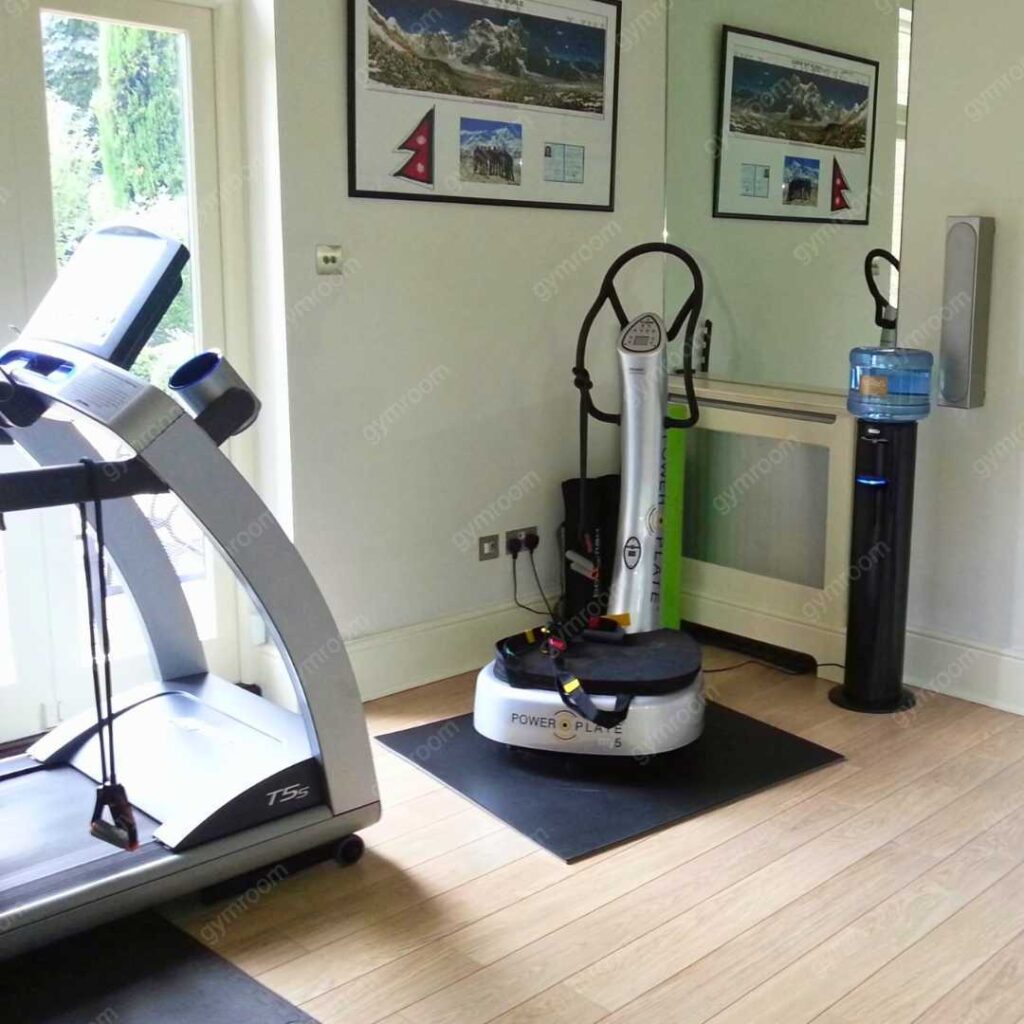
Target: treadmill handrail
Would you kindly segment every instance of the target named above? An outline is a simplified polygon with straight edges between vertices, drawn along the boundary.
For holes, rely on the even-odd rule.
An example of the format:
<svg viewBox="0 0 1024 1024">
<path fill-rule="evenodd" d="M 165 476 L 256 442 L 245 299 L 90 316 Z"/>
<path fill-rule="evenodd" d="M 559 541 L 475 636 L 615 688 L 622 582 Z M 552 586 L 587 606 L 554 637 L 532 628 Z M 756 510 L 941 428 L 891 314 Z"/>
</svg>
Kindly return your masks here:
<svg viewBox="0 0 1024 1024">
<path fill-rule="evenodd" d="M 152 495 L 168 493 L 169 488 L 143 463 L 138 458 L 111 462 L 95 462 L 94 467 L 95 475 L 82 463 L 52 466 L 0 474 L 0 514 L 80 504 L 97 500 L 108 501 L 148 494 Z"/>
</svg>

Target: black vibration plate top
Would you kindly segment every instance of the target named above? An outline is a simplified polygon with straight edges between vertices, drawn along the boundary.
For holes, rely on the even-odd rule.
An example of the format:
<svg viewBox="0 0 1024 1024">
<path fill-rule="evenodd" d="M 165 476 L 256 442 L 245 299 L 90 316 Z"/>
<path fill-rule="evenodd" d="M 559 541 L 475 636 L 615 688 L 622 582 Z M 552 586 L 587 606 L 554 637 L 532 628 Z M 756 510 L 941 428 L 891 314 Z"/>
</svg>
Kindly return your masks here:
<svg viewBox="0 0 1024 1024">
<path fill-rule="evenodd" d="M 896 701 L 885 705 L 869 704 L 862 703 L 850 695 L 842 684 L 833 688 L 829 694 L 829 699 L 836 705 L 847 710 L 867 714 L 894 714 L 912 709 L 916 704 L 916 698 L 910 690 L 902 688 Z"/>
</svg>

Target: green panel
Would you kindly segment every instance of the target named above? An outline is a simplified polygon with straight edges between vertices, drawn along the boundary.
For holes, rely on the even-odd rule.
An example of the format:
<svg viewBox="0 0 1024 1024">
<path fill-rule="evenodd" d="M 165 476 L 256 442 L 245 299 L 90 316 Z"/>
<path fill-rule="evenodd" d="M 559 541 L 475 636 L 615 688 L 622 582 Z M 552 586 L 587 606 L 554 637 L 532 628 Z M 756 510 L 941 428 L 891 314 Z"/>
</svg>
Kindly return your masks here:
<svg viewBox="0 0 1024 1024">
<path fill-rule="evenodd" d="M 686 431 L 679 429 L 667 430 L 665 501 L 663 519 L 662 584 L 661 595 L 662 623 L 665 628 L 679 629 L 681 621 L 682 558 Z M 670 402 L 669 414 L 672 419 L 685 419 L 688 413 L 687 407 Z"/>
</svg>

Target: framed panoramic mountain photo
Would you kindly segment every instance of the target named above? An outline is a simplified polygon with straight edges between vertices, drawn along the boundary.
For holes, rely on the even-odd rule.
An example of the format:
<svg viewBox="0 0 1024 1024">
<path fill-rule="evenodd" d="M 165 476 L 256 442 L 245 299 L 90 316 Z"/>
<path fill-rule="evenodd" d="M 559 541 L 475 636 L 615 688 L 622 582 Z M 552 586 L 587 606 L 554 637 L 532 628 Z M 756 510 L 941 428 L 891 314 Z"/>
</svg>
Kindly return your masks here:
<svg viewBox="0 0 1024 1024">
<path fill-rule="evenodd" d="M 868 224 L 870 214 L 879 62 L 871 59 L 856 57 L 802 43 L 726 26 L 723 30 L 721 103 L 713 212 L 716 217 Z"/>
<path fill-rule="evenodd" d="M 349 0 L 349 195 L 360 197 L 601 210 L 614 210 L 615 159 L 620 15 L 618 0 Z"/>
</svg>

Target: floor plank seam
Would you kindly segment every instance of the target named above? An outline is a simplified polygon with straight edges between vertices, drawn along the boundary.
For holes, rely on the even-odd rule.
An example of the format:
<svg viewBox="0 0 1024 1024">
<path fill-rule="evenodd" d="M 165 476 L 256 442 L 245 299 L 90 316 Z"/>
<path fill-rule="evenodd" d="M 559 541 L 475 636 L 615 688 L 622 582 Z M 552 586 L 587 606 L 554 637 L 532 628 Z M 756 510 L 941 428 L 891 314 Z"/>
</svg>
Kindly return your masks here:
<svg viewBox="0 0 1024 1024">
<path fill-rule="evenodd" d="M 853 987 L 845 991 L 817 1014 L 800 1024 L 812 1024 L 824 1015 L 856 989 L 867 983 L 881 971 L 886 969 L 890 964 L 929 936 L 936 928 L 940 927 L 1005 879 L 1011 873 L 1024 864 L 1024 853 L 1021 859 L 1008 867 L 1006 871 L 982 890 L 968 902 L 928 930 L 919 938 L 903 949 L 893 958 L 856 983 Z M 893 894 L 884 898 L 830 935 L 826 937 L 825 942 L 861 921 L 884 903 L 910 888 L 931 871 L 947 863 L 978 839 L 996 828 L 1014 814 L 1021 812 L 1022 807 L 1017 807 L 995 823 L 968 839 L 947 856 L 942 858 L 902 886 Z M 792 961 L 753 988 L 741 994 L 737 999 L 718 1010 L 713 1017 L 707 1019 L 708 1024 L 755 991 L 768 983 L 802 958 L 802 956 Z M 940 999 L 947 993 L 941 993 Z M 819 943 L 818 948 L 825 943 Z"/>
<path fill-rule="evenodd" d="M 905 785 L 900 787 L 887 796 L 887 799 L 892 796 L 915 784 L 921 778 L 941 769 L 942 767 L 959 758 L 963 757 L 991 740 L 992 736 L 990 735 L 974 744 L 972 744 L 963 750 L 951 755 L 923 773 L 915 778 L 908 781 Z M 827 793 L 830 788 L 832 788 L 831 785 L 813 794 L 811 794 L 791 806 L 779 811 L 763 821 L 751 826 L 751 828 L 745 829 L 729 839 L 724 840 L 720 843 L 697 855 L 699 857 L 705 856 L 707 854 L 713 853 L 714 850 L 726 843 L 731 842 L 752 830 L 761 827 L 765 824 L 769 823 L 780 815 L 786 813 L 794 807 L 800 806 L 806 802 L 819 796 L 823 793 Z M 683 865 L 696 858 L 696 857 L 683 861 L 679 862 L 679 864 L 673 866 L 653 877 L 644 881 L 634 888 L 623 893 L 616 897 L 616 899 L 621 899 L 637 891 L 638 889 L 655 881 L 659 878 Z M 476 971 L 472 972 L 464 978 L 460 979 L 459 983 L 463 982 L 468 978 L 469 978 L 483 970 L 487 969 L 498 963 L 519 952 L 521 948 L 511 951 L 504 956 L 495 961 L 490 962 L 485 964 L 481 964 L 480 968 Z M 579 917 L 574 919 L 571 923 L 562 927 L 570 927 L 584 921 L 589 917 L 601 911 L 607 904 L 602 904 L 601 906 L 594 909 Z M 429 994 L 422 995 L 406 1004 L 405 1003 L 400 1009 L 404 1009 L 431 996 L 451 986 L 443 985 Z M 719 890 L 719 892 L 709 894 L 709 895 L 681 913 L 688 913 L 692 910 L 706 903 L 707 901 L 716 897 L 722 892 L 727 890 Z M 810 838 L 805 842 L 794 848 L 790 851 L 787 851 L 787 855 L 792 852 L 794 852 L 815 841 L 820 836 L 815 836 Z M 859 808 L 851 805 L 852 812 L 851 817 L 856 817 L 858 814 L 870 809 L 872 805 L 867 808 Z M 617 951 L 623 947 L 620 946 L 604 954 L 596 960 L 586 966 L 591 966 L 599 960 Z M 744 881 L 757 871 L 763 868 L 759 868 L 742 878 L 737 880 L 734 884 L 739 884 Z M 565 981 L 567 978 L 562 978 L 544 991 L 548 991 L 552 987 Z M 519 1006 L 527 1002 L 537 994 L 535 994 L 515 1005 Z M 959 794 L 951 803 L 960 798 L 964 794 Z M 845 821 L 834 827 L 839 827 L 847 822 Z M 503 1010 L 502 1013 L 497 1015 L 498 1017 L 509 1010 Z M 496 1017 L 488 1018 L 488 1022 L 497 1018 Z M 487 916 L 493 916 L 491 915 L 487 915 L 479 920 L 485 920 Z M 628 847 L 626 852 L 629 850 L 633 849 L 633 847 Z M 837 780 L 833 785 L 837 784 L 841 780 Z M 969 792 L 978 787 L 972 787 L 972 790 L 966 791 Z M 472 958 L 472 953 L 467 954 Z M 1007 723 L 1007 727 L 1013 723 Z M 493 913 L 500 913 L 500 911 L 496 911 Z M 556 932 L 562 929 L 555 929 Z M 941 810 L 936 812 L 941 814 Z M 1009 812 L 1007 816 L 1014 812 Z M 900 833 L 897 835 L 902 835 L 905 833 Z M 452 933 L 457 935 L 457 931 Z M 924 822 L 929 819 L 923 819 Z M 919 823 L 915 823 L 915 827 Z M 871 911 L 867 911 L 864 913 L 868 913 Z M 775 863 L 774 861 L 769 863 Z M 969 842 L 973 840 L 968 840 Z M 551 934 L 555 933 L 547 933 Z"/>
<path fill-rule="evenodd" d="M 922 1020 L 937 1006 L 953 992 L 970 981 L 1004 953 L 1009 947 L 1024 937 L 1024 927 L 1007 942 L 978 965 L 976 969 L 949 990 L 942 994 L 911 1021 L 906 1024 L 917 1024 Z M 1024 1017 L 1021 1017 L 1017 1023 L 1024 1022 Z"/>
<path fill-rule="evenodd" d="M 1015 814 L 1020 813 L 1024 805 L 1024 801 L 1022 804 L 1012 807 L 1004 814 L 979 831 L 966 838 L 962 843 L 942 858 L 932 858 L 932 863 L 926 866 L 903 886 L 894 893 L 880 899 L 877 904 L 873 904 L 850 922 L 837 928 L 835 932 L 828 933 L 821 942 L 826 942 L 840 932 L 874 911 L 882 903 L 916 883 L 922 877 L 930 871 L 960 854 L 972 843 L 982 836 L 996 828 Z M 933 819 L 948 812 L 950 806 L 984 786 L 991 785 L 1000 775 L 1010 771 L 1024 762 L 1024 751 L 1020 757 L 1009 763 L 995 776 L 983 780 L 978 784 L 957 797 L 949 804 L 937 810 L 931 815 L 912 825 L 907 829 L 893 837 L 881 846 L 870 852 L 828 879 L 824 880 L 797 898 L 804 900 L 823 887 L 831 883 L 838 875 L 846 871 L 852 870 L 877 854 L 879 850 L 888 845 L 898 844 L 898 840 L 909 832 L 926 824 Z M 769 924 L 772 919 L 786 912 L 796 901 L 791 901 L 763 919 L 753 924 L 748 928 L 732 937 L 726 942 L 709 951 L 699 958 L 672 975 L 617 1009 L 609 1009 L 609 1015 L 615 1014 L 631 1004 L 639 1001 L 662 985 L 666 985 L 683 973 L 694 968 L 703 961 L 714 955 L 730 943 L 738 941 L 750 933 Z M 771 980 L 767 978 L 753 988 L 746 991 L 739 996 L 731 1003 L 717 1011 L 716 1016 L 724 1012 L 734 1003 L 741 1000 L 752 991 Z M 775 973 L 778 974 L 799 960 L 801 956 L 797 956 L 794 960 L 787 962 Z M 975 747 L 971 747 L 960 756 L 970 752 Z M 913 947 L 914 943 L 902 952 L 905 952 Z M 992 885 L 998 884 L 1001 879 L 997 879 Z M 927 856 L 927 851 L 917 851 Z M 870 979 L 864 979 L 856 987 Z M 1007 873 L 1016 869 L 1012 866 Z M 928 936 L 922 936 L 919 942 Z M 815 842 L 814 838 L 808 842 Z M 828 1012 L 826 1008 L 822 1013 Z"/>
<path fill-rule="evenodd" d="M 794 679 L 761 678 L 762 672 L 739 673 L 723 686 L 717 699 L 722 705 L 819 743 L 812 737 L 825 734 L 832 740 L 823 744 L 844 752 L 846 769 L 813 791 L 776 801 L 769 800 L 745 815 L 743 813 L 724 820 L 721 826 L 696 832 L 692 841 L 669 843 L 660 849 L 650 849 L 648 844 L 657 843 L 672 830 L 658 830 L 560 876 L 546 869 L 540 887 L 530 889 L 521 899 L 540 897 L 549 888 L 583 878 L 605 865 L 616 864 L 627 886 L 630 861 L 642 850 L 648 854 L 642 870 L 657 872 L 620 892 L 615 886 L 614 895 L 597 894 L 605 899 L 578 916 L 567 916 L 581 908 L 573 906 L 565 914 L 556 915 L 564 923 L 534 920 L 528 912 L 517 915 L 514 912 L 508 920 L 522 922 L 530 936 L 524 940 L 517 933 L 509 939 L 499 934 L 503 923 L 500 920 L 487 929 L 488 922 L 514 908 L 519 899 L 494 907 L 478 917 L 471 916 L 481 909 L 474 900 L 474 892 L 467 887 L 464 895 L 453 896 L 445 907 L 445 898 L 465 887 L 484 883 L 496 875 L 495 885 L 501 885 L 501 873 L 538 853 L 528 847 L 510 860 L 484 869 L 481 873 L 460 879 L 457 872 L 450 879 L 444 870 L 424 877 L 447 886 L 422 897 L 415 890 L 414 870 L 457 857 L 472 844 L 490 841 L 492 852 L 500 856 L 501 848 L 493 845 L 504 830 L 511 833 L 505 823 L 441 782 L 424 789 L 418 785 L 420 775 L 433 779 L 420 765 L 402 758 L 388 748 L 377 737 L 418 725 L 438 722 L 448 717 L 443 711 L 451 709 L 453 714 L 465 714 L 472 702 L 472 685 L 475 672 L 419 690 L 417 699 L 408 703 L 414 710 L 403 710 L 406 693 L 384 698 L 380 717 L 374 722 L 372 712 L 370 714 L 375 750 L 384 756 L 379 760 L 382 794 L 388 793 L 389 782 L 406 794 L 392 804 L 383 799 L 389 814 L 406 814 L 418 801 L 431 798 L 433 793 L 455 793 L 461 806 L 445 810 L 445 798 L 434 798 L 443 813 L 431 818 L 430 804 L 419 813 L 420 820 L 427 822 L 412 828 L 396 825 L 399 830 L 368 846 L 385 866 L 380 876 L 353 885 L 349 893 L 362 901 L 358 905 L 367 919 L 349 932 L 343 932 L 345 914 L 339 916 L 341 936 L 322 942 L 303 941 L 297 927 L 308 914 L 302 910 L 250 935 L 256 953 L 249 961 L 256 961 L 261 955 L 269 963 L 277 955 L 290 954 L 286 960 L 252 974 L 259 979 L 304 959 L 328 950 L 335 942 L 356 944 L 351 947 L 339 946 L 338 957 L 345 957 L 345 951 L 351 949 L 351 955 L 331 968 L 329 959 L 299 969 L 299 980 L 305 970 L 308 981 L 300 981 L 298 987 L 316 993 L 299 1004 L 310 1008 L 329 994 L 359 982 L 352 991 L 356 999 L 366 998 L 374 1005 L 374 1010 L 359 1018 L 358 1024 L 427 1021 L 434 1006 L 444 1006 L 448 1014 L 455 1014 L 455 1000 L 462 994 L 458 986 L 467 985 L 466 991 L 480 995 L 490 986 L 491 977 L 477 983 L 474 990 L 471 981 L 485 971 L 496 970 L 494 981 L 507 983 L 525 977 L 541 960 L 529 958 L 530 947 L 559 952 L 564 945 L 576 937 L 570 929 L 584 930 L 601 926 L 603 920 L 587 923 L 598 914 L 606 914 L 607 922 L 603 930 L 610 934 L 599 939 L 609 945 L 597 952 L 597 945 L 587 945 L 575 955 L 587 961 L 582 966 L 572 961 L 554 965 L 534 980 L 543 984 L 557 971 L 561 975 L 538 992 L 530 991 L 520 999 L 512 987 L 502 991 L 500 998 L 489 998 L 488 1003 L 476 1006 L 475 1022 L 487 1024 L 506 1017 L 526 1020 L 527 1014 L 516 1014 L 522 1007 L 527 1007 L 530 1020 L 537 1013 L 537 1007 L 529 1006 L 536 1001 L 541 1007 L 556 1010 L 560 1022 L 581 1008 L 589 1023 L 599 1024 L 629 1012 L 629 1008 L 651 997 L 663 986 L 668 986 L 733 943 L 740 942 L 760 929 L 769 927 L 780 915 L 795 913 L 791 907 L 805 899 L 810 899 L 824 887 L 831 885 L 846 872 L 859 869 L 891 844 L 894 847 L 911 832 L 948 813 L 950 807 L 992 783 L 1024 762 L 1024 755 L 1003 763 L 1011 751 L 1004 740 L 1001 749 L 1008 752 L 1001 756 L 992 753 L 993 760 L 1004 766 L 994 775 L 956 793 L 956 787 L 970 781 L 973 772 L 980 772 L 984 767 L 975 762 L 965 764 L 964 775 L 957 772 L 956 761 L 984 755 L 985 748 L 1000 749 L 993 741 L 1021 720 L 1007 714 L 1005 719 L 990 716 L 992 710 L 945 698 L 930 699 L 920 714 L 911 721 L 911 727 L 900 733 L 872 721 L 854 723 L 861 728 L 844 728 L 844 723 L 827 707 L 819 709 L 811 704 L 818 701 L 824 685 L 797 688 Z M 761 919 L 742 927 L 749 914 L 727 921 L 724 928 L 716 930 L 713 940 L 718 945 L 701 953 L 701 943 L 692 943 L 689 955 L 701 954 L 660 981 L 655 981 L 658 972 L 674 969 L 673 957 L 664 958 L 654 969 L 633 980 L 632 987 L 647 983 L 648 987 L 614 1009 L 587 997 L 586 992 L 567 986 L 563 1003 L 552 1001 L 558 997 L 558 986 L 640 942 L 646 936 L 704 908 L 709 902 L 726 896 L 732 889 L 746 884 L 755 890 L 758 884 L 750 885 L 750 879 L 786 858 L 795 855 L 833 830 L 846 826 L 908 790 L 921 786 L 930 806 L 943 797 L 943 787 L 948 785 L 951 799 L 919 822 L 913 823 L 880 843 L 873 849 L 823 878 L 805 892 L 789 878 L 793 870 L 808 859 L 796 860 L 793 866 L 781 866 L 773 877 L 779 877 L 784 886 L 779 898 L 787 901 Z M 937 841 L 948 844 L 961 838 L 961 827 L 952 828 L 944 837 L 940 832 L 934 845 L 935 857 L 927 852 L 927 832 L 921 836 L 917 845 L 904 845 L 907 860 L 898 857 L 880 862 L 882 865 L 900 865 L 900 878 L 892 878 L 892 885 L 906 877 L 906 881 L 890 894 L 880 896 L 876 903 L 872 892 L 845 904 L 845 913 L 857 912 L 833 931 L 827 918 L 819 921 L 807 939 L 817 936 L 817 928 L 826 934 L 775 970 L 774 958 L 765 960 L 761 969 L 773 971 L 724 1005 L 712 1011 L 711 1019 L 715 1019 L 764 985 L 770 984 L 781 973 L 874 913 L 888 900 L 893 899 L 920 882 L 921 878 L 959 855 L 975 841 L 1022 811 L 1021 805 L 1007 811 L 940 856 Z M 700 882 L 686 890 L 696 902 L 661 922 L 659 913 L 648 931 L 640 933 L 635 926 L 643 923 L 630 908 L 634 901 L 645 900 L 653 908 L 651 901 L 671 889 L 674 891 L 674 882 L 652 889 L 646 897 L 636 895 L 667 875 L 703 858 L 714 858 L 716 851 L 737 843 L 735 851 L 727 855 L 735 862 L 731 870 L 744 872 L 716 892 L 706 892 L 714 883 L 710 874 L 705 882 L 703 873 Z M 870 984 L 881 971 L 925 942 L 937 931 L 981 899 L 994 887 L 1003 884 L 1007 875 L 1020 868 L 1021 862 L 1011 848 L 997 855 L 1011 864 L 1001 875 L 957 908 L 952 900 L 953 909 L 883 964 L 863 978 L 845 976 L 838 981 L 845 989 L 828 1006 L 818 1010 L 813 1004 L 805 1009 L 816 1014 L 806 1021 L 817 1021 L 829 1013 L 849 995 Z M 437 835 L 423 838 L 422 845 L 411 848 L 411 856 L 418 856 L 433 845 L 436 849 L 446 838 L 443 834 L 443 824 L 470 810 L 486 815 L 495 827 L 461 840 L 452 847 L 411 863 L 395 864 L 387 860 L 386 852 L 401 847 L 397 855 L 401 862 L 401 852 L 419 833 L 440 828 Z M 878 771 L 866 783 L 861 800 L 851 788 L 846 799 L 839 787 L 872 768 L 880 758 L 892 759 L 895 789 L 888 790 L 884 771 Z M 1024 935 L 1024 928 L 946 992 L 940 992 L 929 1006 L 914 1018 L 916 1022 L 923 1018 L 961 985 L 964 985 Z M 388 928 L 400 923 L 404 915 L 414 915 L 412 947 L 403 950 L 401 941 L 396 946 L 399 955 L 394 955 L 388 943 Z M 388 912 L 385 887 L 403 879 L 413 878 L 394 902 L 409 897 L 413 903 Z M 802 833 L 816 827 L 819 818 L 828 821 L 834 812 L 831 809 L 835 805 L 839 813 L 848 808 L 849 813 L 801 842 Z M 402 961 L 413 956 L 405 969 L 421 973 L 414 986 L 415 992 L 407 992 L 400 981 L 403 972 Z M 900 827 L 899 805 L 894 803 L 877 823 L 884 834 L 887 815 L 890 827 Z M 327 914 L 309 925 L 321 937 L 335 927 L 328 906 Z M 332 1022 L 340 1012 L 347 1023 L 351 1015 L 342 1002 L 323 1009 Z M 456 989 L 445 1004 L 444 997 L 430 1006 L 423 1006 L 410 1016 L 404 1016 L 410 1008 L 427 1002 L 449 989 Z M 376 936 L 376 943 L 367 955 L 358 955 L 360 935 L 373 944 L 372 929 L 382 929 Z M 796 845 L 778 854 L 771 844 L 775 834 L 784 841 L 794 841 Z M 620 942 L 613 925 L 631 920 L 629 935 Z M 944 756 L 944 744 L 955 745 L 958 737 L 969 742 L 964 748 Z M 529 888 L 524 882 L 533 876 L 521 872 L 508 875 L 524 891 Z M 486 849 L 466 863 L 483 866 L 492 855 Z M 268 940 L 285 935 L 288 941 L 273 948 L 268 941 L 265 949 L 260 944 L 261 936 Z M 443 948 L 436 959 L 431 955 L 415 957 L 438 942 Z M 394 985 L 384 999 L 374 993 L 374 984 Z M 435 966 L 443 964 L 448 979 L 436 985 Z M 990 800 L 986 811 L 982 800 L 982 816 L 1000 811 L 998 803 Z M 813 801 L 823 801 L 810 817 L 800 811 Z M 918 756 L 902 757 L 903 746 L 923 751 Z M 477 824 L 471 816 L 466 819 L 465 832 L 476 831 Z M 732 970 L 725 965 L 708 975 L 709 980 Z M 832 870 L 831 860 L 819 865 L 814 876 L 821 876 L 823 869 Z M 330 982 L 350 970 L 358 971 L 337 984 Z M 424 710 L 433 700 L 440 706 L 442 713 Z M 743 842 L 759 829 L 767 830 L 765 836 Z M 339 911 L 344 911 L 346 892 L 337 897 Z M 377 957 L 392 957 L 368 969 L 366 968 Z M 317 899 L 317 890 L 312 885 L 308 894 L 311 903 Z M 651 1019 L 653 1024 L 667 1020 L 661 1013 Z M 755 864 L 761 854 L 772 858 L 763 864 Z M 478 959 L 473 953 L 474 942 L 485 959 Z M 975 914 L 974 920 L 983 919 L 988 907 Z M 728 927 L 739 926 L 743 929 L 727 936 Z M 900 935 L 899 941 L 909 940 L 915 931 Z M 329 988 L 316 992 L 316 984 L 328 983 Z M 514 948 L 504 949 L 508 941 L 520 941 Z M 640 956 L 645 947 L 641 944 L 631 956 Z M 460 945 L 458 935 L 468 931 L 468 936 Z M 718 998 L 729 995 L 728 989 L 718 991 Z M 377 971 L 382 972 L 379 983 L 372 980 Z M 1005 782 L 1000 792 L 1012 797 L 1012 790 L 1008 794 Z M 903 780 L 902 773 L 909 768 L 911 777 Z M 501 965 L 512 960 L 503 976 Z M 904 801 L 907 806 L 914 806 L 914 797 Z M 546 905 L 542 898 L 535 904 L 539 909 Z M 1015 928 L 1018 920 L 1007 921 L 1006 925 Z M 374 887 L 381 886 L 379 897 L 373 894 Z M 953 774 L 940 775 L 952 765 Z M 784 819 L 773 833 L 772 824 Z M 673 863 L 661 870 L 662 860 Z M 699 849 L 701 841 L 710 843 L 705 849 Z M 386 763 L 396 766 L 393 770 L 382 767 Z M 926 780 L 934 776 L 931 790 Z M 761 791 L 761 794 L 773 792 L 777 787 Z M 870 906 L 864 906 L 862 899 L 870 899 Z M 566 939 L 558 939 L 559 933 L 566 932 Z M 378 905 L 382 916 L 374 917 Z M 989 939 L 1002 940 L 1002 933 Z M 318 978 L 316 972 L 330 969 Z M 1003 860 L 994 862 L 996 871 Z M 918 993 L 919 997 L 927 997 L 929 992 Z M 856 855 L 858 847 L 854 846 L 850 853 Z M 686 925 L 676 928 L 677 936 Z M 568 896 L 574 891 L 571 887 L 565 891 Z M 856 832 L 849 839 L 856 843 Z M 974 889 L 964 892 L 965 899 Z M 496 901 L 484 901 L 485 907 Z M 291 982 L 284 976 L 286 988 Z M 668 1008 L 663 999 L 662 1011 Z M 804 1016 L 800 1015 L 800 1024 L 804 1024 Z M 468 970 L 459 977 L 456 972 Z M 728 834 L 731 827 L 739 830 Z M 479 827 L 486 827 L 487 823 L 480 822 Z M 437 934 L 433 932 L 437 918 Z M 737 900 L 744 890 L 738 890 Z M 480 928 L 479 934 L 470 930 Z M 785 950 L 778 957 L 785 958 Z M 359 910 L 354 915 L 358 922 Z M 547 925 L 551 930 L 540 930 Z"/>
<path fill-rule="evenodd" d="M 828 790 L 832 786 L 828 786 L 823 789 L 816 792 L 779 811 L 765 819 L 752 825 L 748 828 L 742 830 L 735 835 L 726 839 L 691 857 L 677 863 L 669 867 L 664 871 L 640 883 L 632 889 L 620 894 L 614 899 L 618 900 L 630 895 L 644 886 L 656 881 L 664 875 L 676 870 L 693 860 L 711 854 L 717 849 L 727 843 L 732 842 L 751 831 L 761 827 L 770 822 L 780 815 L 789 811 L 796 807 L 800 806 L 808 800 L 813 799 Z M 485 963 L 480 963 L 478 968 L 458 980 L 457 985 L 464 982 L 468 979 L 473 977 L 481 972 L 490 968 L 504 960 L 520 952 L 525 946 L 510 951 L 496 960 Z M 451 986 L 447 984 L 441 984 L 438 988 L 426 993 L 421 994 L 408 1002 L 397 1008 L 395 1012 L 401 1013 L 403 1010 L 436 994 Z M 606 903 L 599 906 L 577 918 L 562 927 L 571 927 L 585 920 L 589 917 L 599 912 L 609 904 Z M 465 928 L 476 925 L 490 917 L 502 912 L 497 910 L 462 926 L 449 934 L 454 935 Z M 635 849 L 635 845 L 631 845 L 623 848 L 617 856 L 625 857 L 625 855 L 631 852 Z M 719 893 L 712 893 L 693 907 L 701 905 L 709 899 L 713 898 Z M 305 1007 L 315 1000 L 326 994 L 326 992 L 320 994 L 312 999 L 305 1002 L 301 1005 Z M 645 842 L 663 833 L 656 833 L 639 842 Z M 534 994 L 515 1006 L 519 1006 L 535 997 L 536 994 Z M 516 1007 L 503 1009 L 497 1016 L 498 1017 Z M 566 979 L 562 978 L 552 986 L 548 988 L 553 987 Z M 482 1022 L 482 1024 L 487 1024 L 491 1021 L 498 1018 L 493 1017 L 486 1022 Z M 801 848 L 807 843 L 804 843 L 798 846 L 793 848 L 795 850 Z M 469 959 L 473 959 L 472 952 L 466 954 Z M 553 934 L 561 929 L 560 928 L 542 937 Z M 813 842 L 816 837 L 812 837 L 806 842 Z M 376 1024 L 372 1021 L 367 1021 L 363 1024 Z M 330 991 L 342 986 L 334 986 Z M 616 949 L 610 952 L 615 952 L 620 947 L 616 947 Z M 684 913 L 694 908 L 688 908 Z M 392 961 L 389 963 L 394 963 L 398 961 Z M 602 957 L 610 954 L 603 954 Z M 750 876 L 748 874 L 744 879 Z M 379 1020 L 385 1018 L 376 1018 Z M 752 874 L 757 872 L 750 872 Z M 387 1014 L 385 1017 L 391 1015 Z M 736 881 L 742 881 L 742 879 Z M 408 953 L 403 955 L 409 955 Z"/>
<path fill-rule="evenodd" d="M 1003 874 L 961 907 L 929 929 L 917 939 L 904 948 L 891 960 L 882 965 L 840 996 L 805 1024 L 812 1024 L 826 1014 L 835 1006 L 858 989 L 866 985 L 881 972 L 887 969 L 897 960 L 904 956 L 921 943 L 925 941 L 939 928 L 953 920 L 990 891 L 1004 881 L 1006 877 L 1024 865 L 1024 854 Z M 928 1005 L 919 1017 L 924 1015 L 942 1000 L 952 989 L 939 993 L 933 1002 Z M 1020 935 L 1024 933 L 1024 927 L 1014 937 L 999 950 L 1000 952 Z M 987 829 L 974 838 L 977 839 L 991 829 Z M 943 863 L 950 858 L 945 858 Z"/>
<path fill-rule="evenodd" d="M 284 967 L 301 959 L 305 956 L 313 954 L 330 946 L 333 942 L 338 940 L 333 940 L 321 946 L 311 947 L 304 945 L 301 940 L 297 938 L 289 932 L 287 934 L 295 943 L 303 948 L 304 953 L 280 964 L 253 975 L 258 979 L 265 976 L 280 967 Z M 423 862 L 420 862 L 414 866 L 421 866 L 434 860 L 450 857 L 450 856 L 466 846 L 470 845 L 477 840 L 471 840 L 453 848 L 445 853 L 440 854 Z M 396 871 L 390 875 L 377 880 L 374 884 L 382 883 L 394 878 L 401 878 L 402 871 Z M 381 920 L 386 920 L 392 917 L 409 912 L 414 907 L 407 907 L 399 910 L 389 917 Z M 374 922 L 358 929 L 354 932 L 348 934 L 356 934 L 364 929 L 373 927 L 380 922 Z M 421 905 L 426 902 L 435 897 L 429 897 L 428 900 L 421 901 L 417 906 Z M 283 928 L 283 924 L 280 923 L 274 927 L 278 929 Z M 529 852 L 523 856 L 530 856 Z M 494 868 L 495 872 L 501 868 Z M 486 877 L 486 873 L 484 876 L 476 876 L 479 877 Z M 493 835 L 493 833 L 488 833 L 488 835 Z M 513 863 L 516 861 L 512 861 L 508 863 Z M 348 938 L 347 934 L 344 938 Z M 409 955 L 407 953 L 402 955 Z"/>
<path fill-rule="evenodd" d="M 501 865 L 465 881 L 447 890 L 443 890 L 409 906 L 400 909 L 378 920 L 363 926 L 345 936 L 347 939 L 369 929 L 385 924 L 392 919 L 416 910 L 435 899 L 440 898 L 463 885 L 481 881 L 494 874 L 535 854 L 535 850 L 525 850 L 521 855 Z M 424 946 L 431 942 L 445 938 L 459 929 L 455 928 L 450 932 L 432 936 L 423 942 Z M 320 945 L 305 947 L 309 954 L 325 949 L 337 939 Z M 435 859 L 448 858 L 451 854 L 441 854 Z M 418 946 L 402 955 L 407 955 L 423 946 Z"/>
</svg>

